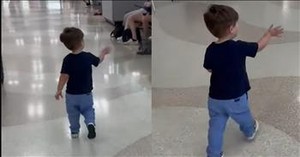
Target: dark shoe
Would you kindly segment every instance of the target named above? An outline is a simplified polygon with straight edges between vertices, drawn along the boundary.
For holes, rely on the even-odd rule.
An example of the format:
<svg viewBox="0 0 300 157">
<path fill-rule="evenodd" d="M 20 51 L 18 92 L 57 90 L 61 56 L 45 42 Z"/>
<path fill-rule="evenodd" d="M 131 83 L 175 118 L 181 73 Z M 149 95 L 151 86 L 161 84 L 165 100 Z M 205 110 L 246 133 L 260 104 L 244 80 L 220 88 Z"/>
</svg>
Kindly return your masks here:
<svg viewBox="0 0 300 157">
<path fill-rule="evenodd" d="M 86 136 L 90 139 L 92 139 L 96 137 L 95 127 L 94 124 L 90 124 L 87 126 L 88 130 L 88 136 Z"/>
</svg>

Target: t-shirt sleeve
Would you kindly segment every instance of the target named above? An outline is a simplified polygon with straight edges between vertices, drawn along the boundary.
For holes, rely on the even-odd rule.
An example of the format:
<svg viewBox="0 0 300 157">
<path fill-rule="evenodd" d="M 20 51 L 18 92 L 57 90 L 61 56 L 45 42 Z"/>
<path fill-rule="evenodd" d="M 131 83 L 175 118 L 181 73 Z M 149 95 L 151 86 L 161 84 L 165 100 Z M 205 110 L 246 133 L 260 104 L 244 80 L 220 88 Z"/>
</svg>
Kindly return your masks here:
<svg viewBox="0 0 300 157">
<path fill-rule="evenodd" d="M 211 66 L 212 62 L 211 64 L 210 54 L 208 50 L 207 49 L 205 55 L 204 60 L 203 67 L 208 70 L 211 70 L 212 68 L 212 64 Z"/>
<path fill-rule="evenodd" d="M 64 58 L 61 70 L 60 74 L 61 73 L 66 74 L 70 74 L 70 69 L 68 65 L 68 59 L 66 58 Z"/>
<path fill-rule="evenodd" d="M 241 54 L 242 52 L 244 56 L 253 57 L 253 59 L 256 55 L 258 50 L 258 43 L 254 42 L 247 42 L 239 40 L 237 41 L 238 49 L 238 50 Z"/>
<path fill-rule="evenodd" d="M 90 58 L 91 60 L 91 64 L 97 67 L 98 66 L 100 62 L 100 58 L 91 53 L 89 53 Z"/>
</svg>

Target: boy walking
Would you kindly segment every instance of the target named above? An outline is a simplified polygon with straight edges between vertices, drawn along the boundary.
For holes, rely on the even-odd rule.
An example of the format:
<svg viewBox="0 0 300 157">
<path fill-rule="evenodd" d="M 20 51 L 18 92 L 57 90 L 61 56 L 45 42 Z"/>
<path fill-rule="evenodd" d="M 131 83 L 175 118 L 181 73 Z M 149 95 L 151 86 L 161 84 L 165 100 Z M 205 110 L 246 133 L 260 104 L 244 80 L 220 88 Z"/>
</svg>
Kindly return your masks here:
<svg viewBox="0 0 300 157">
<path fill-rule="evenodd" d="M 80 120 L 80 114 L 84 115 L 86 125 L 88 130 L 88 138 L 92 139 L 96 137 L 95 126 L 95 112 L 93 106 L 93 100 L 92 91 L 93 87 L 92 72 L 92 65 L 97 67 L 104 59 L 106 54 L 110 53 L 110 48 L 106 48 L 102 51 L 98 57 L 95 56 L 91 53 L 83 51 L 84 46 L 83 33 L 80 29 L 73 27 L 66 27 L 60 35 L 60 40 L 71 52 L 64 58 L 62 66 L 59 80 L 55 97 L 58 100 L 63 97 L 62 94 L 62 89 L 67 82 L 66 95 L 66 108 L 70 125 L 71 135 L 72 138 L 78 138 L 80 127 L 79 118 Z"/>
<path fill-rule="evenodd" d="M 209 121 L 207 156 L 210 157 L 223 157 L 223 152 L 222 148 L 223 142 L 223 135 L 228 118 L 230 117 L 239 124 L 241 131 L 247 139 L 251 141 L 254 139 L 259 127 L 258 121 L 253 118 L 249 108 L 247 92 L 250 90 L 250 85 L 246 70 L 246 57 L 253 57 L 266 46 L 272 37 L 280 37 L 284 30 L 279 26 L 274 28 L 271 26 L 266 32 L 261 39 L 257 42 L 234 41 L 233 39 L 237 36 L 238 30 L 238 13 L 231 7 L 223 5 L 211 5 L 203 16 L 206 25 L 208 29 L 218 40 L 209 45 L 206 50 L 204 62 L 204 68 L 211 72 L 210 85 L 209 91 L 208 106 L 210 120 Z"/>
</svg>

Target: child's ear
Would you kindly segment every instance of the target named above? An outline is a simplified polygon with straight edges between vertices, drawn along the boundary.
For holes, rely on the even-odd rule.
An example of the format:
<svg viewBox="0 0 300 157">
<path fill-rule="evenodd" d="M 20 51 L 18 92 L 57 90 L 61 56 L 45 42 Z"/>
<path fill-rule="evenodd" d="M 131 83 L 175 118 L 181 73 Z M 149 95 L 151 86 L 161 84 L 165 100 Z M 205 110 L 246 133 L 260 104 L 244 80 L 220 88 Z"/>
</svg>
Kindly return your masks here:
<svg viewBox="0 0 300 157">
<path fill-rule="evenodd" d="M 234 27 L 236 26 L 232 25 L 229 27 L 230 34 L 231 33 L 235 32 L 234 31 Z"/>
</svg>

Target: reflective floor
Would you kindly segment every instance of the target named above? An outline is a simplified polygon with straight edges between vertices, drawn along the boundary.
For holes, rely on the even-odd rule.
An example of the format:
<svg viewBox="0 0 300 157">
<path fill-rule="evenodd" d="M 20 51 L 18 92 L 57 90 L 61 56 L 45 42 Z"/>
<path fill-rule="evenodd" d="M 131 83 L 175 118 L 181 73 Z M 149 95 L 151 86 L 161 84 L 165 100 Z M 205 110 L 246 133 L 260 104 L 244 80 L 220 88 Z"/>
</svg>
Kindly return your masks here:
<svg viewBox="0 0 300 157">
<path fill-rule="evenodd" d="M 110 39 L 110 33 L 114 27 L 106 22 L 103 17 L 92 15 L 96 11 L 91 7 L 87 7 L 83 1 L 2 1 L 2 53 L 5 77 L 2 89 L 1 116 L 2 128 L 2 156 L 113 156 L 129 145 L 151 133 L 151 90 L 150 86 L 151 68 L 151 56 L 136 56 L 137 47 L 120 45 Z M 85 50 L 97 55 L 104 46 L 109 45 L 113 47 L 112 52 L 100 66 L 93 69 L 94 87 L 93 91 L 96 114 L 96 124 L 97 138 L 93 140 L 87 140 L 87 131 L 81 117 L 81 133 L 79 139 L 71 140 L 67 120 L 64 100 L 56 101 L 54 97 L 60 71 L 62 60 L 69 52 L 59 40 L 59 35 L 66 26 L 73 26 L 81 28 L 85 35 Z"/>
</svg>

